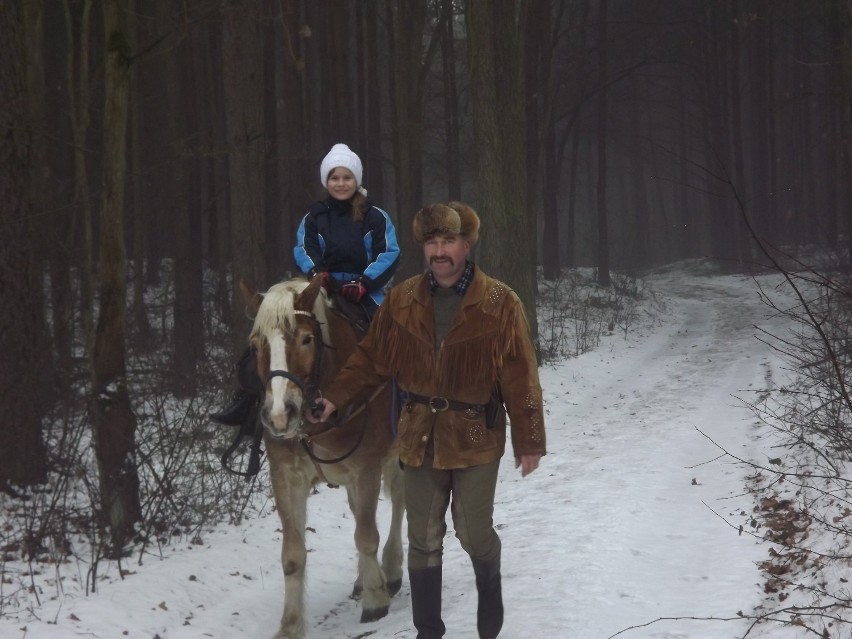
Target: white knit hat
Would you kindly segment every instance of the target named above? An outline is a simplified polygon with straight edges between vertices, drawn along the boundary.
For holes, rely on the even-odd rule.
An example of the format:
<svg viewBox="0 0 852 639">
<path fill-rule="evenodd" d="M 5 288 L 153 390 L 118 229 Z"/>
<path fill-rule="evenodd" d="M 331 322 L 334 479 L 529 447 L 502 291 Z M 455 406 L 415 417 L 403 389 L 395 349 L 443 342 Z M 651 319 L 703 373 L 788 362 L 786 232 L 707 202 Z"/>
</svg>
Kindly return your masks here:
<svg viewBox="0 0 852 639">
<path fill-rule="evenodd" d="M 332 170 L 338 167 L 346 168 L 354 175 L 356 184 L 360 186 L 362 182 L 363 172 L 362 163 L 358 155 L 351 151 L 347 145 L 339 143 L 334 145 L 322 161 L 320 171 L 321 182 L 323 187 L 327 187 L 328 177 Z"/>
</svg>

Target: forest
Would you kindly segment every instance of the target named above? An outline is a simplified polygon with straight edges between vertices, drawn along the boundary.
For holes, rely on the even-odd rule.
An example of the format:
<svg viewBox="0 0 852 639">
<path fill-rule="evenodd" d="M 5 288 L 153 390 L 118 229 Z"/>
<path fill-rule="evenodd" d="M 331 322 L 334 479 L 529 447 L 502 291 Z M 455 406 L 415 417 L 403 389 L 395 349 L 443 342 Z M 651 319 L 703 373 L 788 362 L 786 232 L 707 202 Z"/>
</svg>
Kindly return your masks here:
<svg viewBox="0 0 852 639">
<path fill-rule="evenodd" d="M 71 478 L 78 462 L 96 465 L 98 477 L 88 484 L 98 522 L 116 553 L 133 538 L 135 526 L 171 496 L 166 471 L 138 448 L 144 440 L 166 448 L 159 435 L 176 427 L 164 420 L 166 400 L 179 401 L 203 428 L 205 413 L 228 393 L 232 359 L 244 349 L 250 323 L 237 287 L 242 278 L 261 290 L 294 272 L 292 250 L 297 224 L 320 191 L 318 165 L 331 144 L 343 141 L 361 156 L 369 196 L 389 211 L 398 229 L 403 261 L 397 279 L 421 269 L 421 254 L 410 233 L 412 215 L 425 203 L 462 200 L 480 212 L 484 230 L 474 258 L 486 271 L 510 284 L 525 303 L 534 327 L 537 287 L 577 267 L 593 267 L 599 287 L 614 287 L 613 273 L 631 274 L 688 257 L 711 259 L 728 272 L 750 272 L 766 245 L 792 256 L 813 245 L 848 255 L 852 206 L 852 0 L 183 0 L 14 0 L 0 3 L 0 111 L 3 133 L 0 139 L 0 351 L 0 489 L 14 496 L 53 477 Z M 91 444 L 95 461 L 72 456 Z M 31 532 L 36 546 L 47 533 L 44 526 Z"/>
</svg>

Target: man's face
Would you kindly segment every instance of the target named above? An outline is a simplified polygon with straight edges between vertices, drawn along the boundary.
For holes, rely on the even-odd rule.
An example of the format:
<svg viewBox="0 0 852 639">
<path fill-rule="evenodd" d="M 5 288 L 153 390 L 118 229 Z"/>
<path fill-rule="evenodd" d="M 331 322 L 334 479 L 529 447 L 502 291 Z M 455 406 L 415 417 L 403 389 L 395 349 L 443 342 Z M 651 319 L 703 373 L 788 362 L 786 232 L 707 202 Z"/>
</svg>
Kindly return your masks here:
<svg viewBox="0 0 852 639">
<path fill-rule="evenodd" d="M 452 234 L 448 235 L 436 235 L 426 241 L 423 245 L 424 257 L 438 284 L 443 287 L 449 287 L 456 283 L 464 271 L 466 259 L 470 251 L 470 243 L 459 235 Z"/>
</svg>

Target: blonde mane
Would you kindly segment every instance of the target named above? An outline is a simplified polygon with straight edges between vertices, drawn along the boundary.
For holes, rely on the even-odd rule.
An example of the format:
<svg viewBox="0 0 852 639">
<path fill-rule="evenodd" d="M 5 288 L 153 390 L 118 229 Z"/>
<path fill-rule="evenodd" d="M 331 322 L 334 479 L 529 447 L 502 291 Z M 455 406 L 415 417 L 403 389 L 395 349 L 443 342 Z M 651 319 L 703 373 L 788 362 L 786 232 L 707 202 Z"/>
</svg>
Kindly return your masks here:
<svg viewBox="0 0 852 639">
<path fill-rule="evenodd" d="M 262 346 L 275 329 L 280 329 L 286 334 L 291 334 L 295 326 L 295 311 L 294 304 L 296 297 L 309 285 L 306 280 L 297 278 L 275 284 L 263 294 L 263 300 L 257 312 L 251 334 L 251 340 L 258 340 Z M 315 301 L 312 311 L 321 328 L 323 343 L 331 344 L 328 328 L 327 317 L 327 299 L 325 290 L 321 289 Z"/>
</svg>

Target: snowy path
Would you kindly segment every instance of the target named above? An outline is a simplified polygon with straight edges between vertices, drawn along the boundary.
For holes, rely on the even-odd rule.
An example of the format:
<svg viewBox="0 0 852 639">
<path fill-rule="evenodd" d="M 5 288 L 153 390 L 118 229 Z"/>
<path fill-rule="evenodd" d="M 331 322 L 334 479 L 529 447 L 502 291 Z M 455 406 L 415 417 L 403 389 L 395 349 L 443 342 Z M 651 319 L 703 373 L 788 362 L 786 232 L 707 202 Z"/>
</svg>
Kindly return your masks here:
<svg viewBox="0 0 852 639">
<path fill-rule="evenodd" d="M 662 325 L 631 337 L 613 336 L 597 351 L 541 370 L 548 415 L 549 453 L 536 473 L 522 480 L 507 457 L 502 466 L 495 519 L 504 543 L 504 594 L 508 611 L 501 639 L 605 639 L 630 626 L 646 624 L 660 617 L 730 617 L 759 603 L 760 579 L 755 563 L 765 558 L 767 549 L 725 524 L 713 510 L 738 525 L 752 506 L 750 498 L 742 495 L 745 470 L 724 461 L 708 462 L 720 453 L 697 429 L 740 456 L 766 459 L 752 416 L 734 397 L 764 386 L 767 376 L 779 374 L 774 354 L 754 338 L 753 323 L 772 329 L 750 280 L 673 271 L 649 279 L 650 285 L 667 296 L 667 315 Z M 126 579 L 103 585 L 97 597 L 76 596 L 69 579 L 64 599 L 44 591 L 38 620 L 22 615 L 0 620 L 0 638 L 42 639 L 74 637 L 161 639 L 270 637 L 277 628 L 282 602 L 278 517 L 272 514 L 236 528 L 225 528 L 206 534 L 203 545 L 168 549 L 166 561 L 150 557 Z M 323 489 L 309 501 L 308 617 L 310 639 L 360 637 L 413 639 L 407 578 L 387 618 L 373 624 L 359 625 L 357 604 L 347 599 L 356 566 L 343 490 Z M 451 532 L 445 543 L 444 596 L 448 639 L 475 638 L 475 588 L 469 562 Z M 718 639 L 742 636 L 744 622 L 664 621 L 624 632 L 619 638 Z"/>
<path fill-rule="evenodd" d="M 539 544 L 525 551 L 522 566 L 540 556 L 565 568 L 548 587 L 563 596 L 540 599 L 540 615 L 559 615 L 550 628 L 567 637 L 605 638 L 628 626 L 646 623 L 660 617 L 730 617 L 758 602 L 758 574 L 753 563 L 765 557 L 766 550 L 727 526 L 710 508 L 739 525 L 752 505 L 749 498 L 726 499 L 741 494 L 743 470 L 723 461 L 700 466 L 720 453 L 696 428 L 734 453 L 749 458 L 756 454 L 751 417 L 733 396 L 749 397 L 741 390 L 762 388 L 771 370 L 772 355 L 754 338 L 753 324 L 762 324 L 766 310 L 752 291 L 733 278 L 714 278 L 698 286 L 694 280 L 679 282 L 677 278 L 657 278 L 653 286 L 672 296 L 669 311 L 672 321 L 652 337 L 606 355 L 598 352 L 561 365 L 573 374 L 545 375 L 548 402 L 554 405 L 570 402 L 562 412 L 562 423 L 551 420 L 551 455 L 547 460 L 548 476 L 535 494 L 517 509 L 551 509 L 565 526 L 553 550 Z M 625 637 L 733 637 L 740 623 L 663 622 L 625 633 Z M 526 534 L 536 534 L 532 524 Z"/>
</svg>

